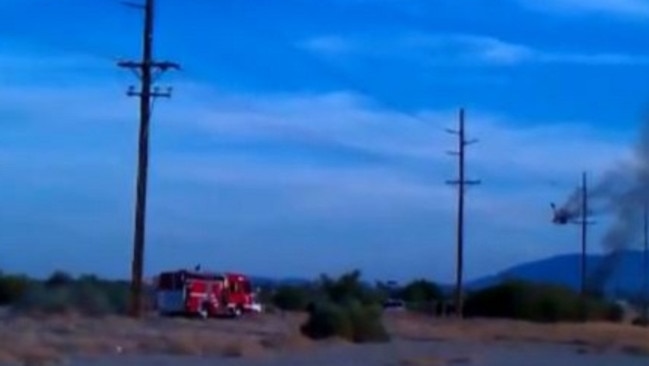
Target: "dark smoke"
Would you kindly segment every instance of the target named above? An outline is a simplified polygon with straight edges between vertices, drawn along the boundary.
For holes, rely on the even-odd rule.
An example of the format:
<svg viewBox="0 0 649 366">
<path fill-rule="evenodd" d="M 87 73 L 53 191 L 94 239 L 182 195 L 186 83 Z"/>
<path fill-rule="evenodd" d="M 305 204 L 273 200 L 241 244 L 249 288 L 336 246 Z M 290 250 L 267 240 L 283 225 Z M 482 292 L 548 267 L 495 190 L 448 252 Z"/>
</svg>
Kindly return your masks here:
<svg viewBox="0 0 649 366">
<path fill-rule="evenodd" d="M 633 185 L 630 179 L 631 175 L 630 173 L 633 169 L 628 162 L 620 163 L 617 168 L 609 171 L 596 182 L 588 182 L 587 197 L 588 217 L 597 214 L 613 213 L 617 209 L 619 201 L 629 194 L 629 190 Z M 583 196 L 581 184 L 571 193 L 561 206 L 556 209 L 555 215 L 559 216 L 568 222 L 577 222 L 581 220 L 582 216 L 582 200 Z"/>
<path fill-rule="evenodd" d="M 622 254 L 627 249 L 636 241 L 641 228 L 638 215 L 639 209 L 632 204 L 621 204 L 616 212 L 615 220 L 602 239 L 605 251 L 605 256 L 601 262 L 589 273 L 588 282 L 590 290 L 593 292 L 603 293 L 605 286 L 617 268 Z"/>
<path fill-rule="evenodd" d="M 619 164 L 613 169 L 605 173 L 599 181 L 589 187 L 588 196 L 589 215 L 593 213 L 611 216 L 613 221 L 602 239 L 602 244 L 606 254 L 604 260 L 594 268 L 589 268 L 589 286 L 592 290 L 601 292 L 620 262 L 621 253 L 635 246 L 641 237 L 643 215 L 645 202 L 649 200 L 649 123 L 643 129 L 632 159 Z M 572 219 L 580 219 L 582 214 L 582 198 L 581 189 L 576 189 L 558 210 Z"/>
</svg>

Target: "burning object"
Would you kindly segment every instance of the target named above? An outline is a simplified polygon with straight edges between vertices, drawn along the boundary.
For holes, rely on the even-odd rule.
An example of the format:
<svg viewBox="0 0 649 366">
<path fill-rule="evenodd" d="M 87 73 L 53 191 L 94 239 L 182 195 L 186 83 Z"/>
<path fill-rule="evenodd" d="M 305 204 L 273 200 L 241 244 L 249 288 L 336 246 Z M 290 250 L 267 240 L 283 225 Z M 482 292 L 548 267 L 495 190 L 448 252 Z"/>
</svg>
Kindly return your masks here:
<svg viewBox="0 0 649 366">
<path fill-rule="evenodd" d="M 580 214 L 580 212 L 571 210 L 565 207 L 557 208 L 555 204 L 551 202 L 551 206 L 553 210 L 553 214 L 552 223 L 559 225 L 565 225 L 574 221 Z"/>
</svg>

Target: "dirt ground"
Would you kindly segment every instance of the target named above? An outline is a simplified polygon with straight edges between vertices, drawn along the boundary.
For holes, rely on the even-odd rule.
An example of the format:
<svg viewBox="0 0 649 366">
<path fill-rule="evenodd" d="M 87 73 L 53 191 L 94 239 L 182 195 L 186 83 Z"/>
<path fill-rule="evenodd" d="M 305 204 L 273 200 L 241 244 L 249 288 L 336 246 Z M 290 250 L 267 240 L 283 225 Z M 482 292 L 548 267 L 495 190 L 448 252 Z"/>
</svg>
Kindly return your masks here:
<svg viewBox="0 0 649 366">
<path fill-rule="evenodd" d="M 386 321 L 392 335 L 404 339 L 434 341 L 468 341 L 480 343 L 513 342 L 559 344 L 579 346 L 592 351 L 614 351 L 637 354 L 649 354 L 649 328 L 639 327 L 628 324 L 608 323 L 601 322 L 579 323 L 539 324 L 517 321 L 480 319 L 459 321 L 455 320 L 433 319 L 415 315 L 405 314 L 389 316 Z"/>
<path fill-rule="evenodd" d="M 637 360 L 638 356 L 649 355 L 649 329 L 626 325 L 601 323 L 540 325 L 522 322 L 483 320 L 438 320 L 426 317 L 406 314 L 391 314 L 386 316 L 385 322 L 394 341 L 388 344 L 364 346 L 355 346 L 341 340 L 313 342 L 299 335 L 299 327 L 306 318 L 303 314 L 272 315 L 268 314 L 236 320 L 211 320 L 163 319 L 152 317 L 138 322 L 127 318 L 113 317 L 92 319 L 75 316 L 3 318 L 0 322 L 0 365 L 40 365 L 66 362 L 74 365 L 97 364 L 125 366 L 131 364 L 182 365 L 191 360 L 192 364 L 217 360 L 224 365 L 346 365 L 345 360 L 357 360 L 352 365 L 417 365 L 476 364 L 491 357 L 503 362 L 500 355 L 534 345 L 537 353 L 555 346 L 549 354 L 559 354 L 568 346 L 568 356 L 595 357 L 589 365 L 606 357 L 627 357 L 622 365 L 633 365 L 630 360 Z M 527 357 L 520 356 L 527 366 L 532 365 Z M 506 359 L 519 357 L 511 353 Z M 571 361 L 565 361 L 571 366 L 577 366 Z M 649 362 L 647 358 L 642 360 L 643 364 Z"/>
</svg>

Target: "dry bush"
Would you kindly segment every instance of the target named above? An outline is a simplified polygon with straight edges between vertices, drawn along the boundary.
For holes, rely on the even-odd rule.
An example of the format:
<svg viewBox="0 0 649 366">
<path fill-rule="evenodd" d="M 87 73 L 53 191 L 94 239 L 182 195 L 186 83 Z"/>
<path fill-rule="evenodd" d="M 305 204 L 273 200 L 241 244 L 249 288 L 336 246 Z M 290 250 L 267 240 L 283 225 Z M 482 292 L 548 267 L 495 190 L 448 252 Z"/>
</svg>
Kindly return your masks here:
<svg viewBox="0 0 649 366">
<path fill-rule="evenodd" d="M 340 337 L 356 343 L 382 343 L 390 341 L 390 336 L 383 323 L 382 310 L 379 306 L 373 305 L 366 305 L 356 300 L 350 300 L 345 303 L 325 302 L 319 303 L 312 307 L 309 318 L 301 327 L 302 334 L 316 341 L 320 341 L 336 337 Z"/>
</svg>

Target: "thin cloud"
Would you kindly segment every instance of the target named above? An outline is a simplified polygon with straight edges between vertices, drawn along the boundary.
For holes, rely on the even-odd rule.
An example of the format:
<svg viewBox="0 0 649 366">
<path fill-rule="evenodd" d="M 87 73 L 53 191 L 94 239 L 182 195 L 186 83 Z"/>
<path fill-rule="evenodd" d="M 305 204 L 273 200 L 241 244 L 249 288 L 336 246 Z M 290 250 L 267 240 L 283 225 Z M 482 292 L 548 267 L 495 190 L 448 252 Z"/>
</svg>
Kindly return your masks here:
<svg viewBox="0 0 649 366">
<path fill-rule="evenodd" d="M 417 60 L 426 64 L 451 65 L 477 65 L 512 66 L 521 64 L 540 63 L 606 65 L 649 65 L 649 55 L 640 55 L 600 52 L 602 53 L 583 53 L 578 51 L 570 52 L 546 50 L 527 45 L 510 42 L 494 37 L 479 35 L 453 34 L 409 34 L 387 39 L 376 39 L 360 37 L 348 37 L 326 36 L 315 37 L 300 43 L 300 47 L 328 56 L 346 57 L 363 56 Z"/>
<path fill-rule="evenodd" d="M 629 18 L 644 18 L 649 17 L 649 1 L 645 0 L 546 0 L 542 1 L 532 0 L 515 0 L 518 4 L 535 11 L 539 11 L 571 15 L 597 14 L 604 15 L 623 16 Z"/>
<path fill-rule="evenodd" d="M 422 110 L 416 113 L 417 119 L 376 106 L 371 99 L 346 91 L 325 93 L 265 94 L 223 92 L 202 84 L 179 83 L 173 99 L 156 104 L 151 155 L 151 236 L 162 240 L 172 234 L 174 243 L 247 242 L 246 248 L 267 245 L 269 240 L 288 241 L 286 252 L 294 255 L 296 248 L 325 247 L 325 243 L 355 241 L 358 247 L 380 244 L 389 248 L 406 240 L 409 248 L 445 246 L 428 239 L 453 219 L 455 189 L 443 183 L 456 174 L 455 162 L 444 153 L 455 146 L 454 137 L 443 132 L 457 122 L 456 110 Z M 30 83 L 0 86 L 0 110 L 17 118 L 11 125 L 13 148 L 1 147 L 2 181 L 7 190 L 27 186 L 30 190 L 11 196 L 11 206 L 28 207 L 16 217 L 46 235 L 53 229 L 69 235 L 79 232 L 78 247 L 97 237 L 92 218 L 103 225 L 100 232 L 113 237 L 128 237 L 132 205 L 136 132 L 136 101 L 125 97 L 121 87 L 89 77 L 73 88 L 53 88 Z M 528 232 L 536 230 L 543 215 L 555 188 L 543 184 L 542 179 L 574 175 L 576 170 L 602 170 L 626 153 L 626 145 L 582 123 L 558 123 L 527 127 L 510 118 L 472 110 L 469 114 L 470 132 L 483 141 L 471 148 L 469 171 L 486 182 L 474 192 L 467 208 L 475 220 L 474 233 L 502 232 L 504 228 Z M 44 192 L 62 202 L 76 202 L 78 211 L 72 213 L 67 206 L 44 201 L 32 192 Z M 85 227 L 70 225 L 86 206 L 92 206 Z M 32 241 L 31 233 L 18 233 L 4 241 L 12 245 Z M 41 244 L 56 248 L 56 239 L 45 238 Z M 206 233 L 193 237 L 184 233 L 202 230 Z M 392 239 L 376 233 L 385 227 Z M 511 181 L 524 179 L 526 184 L 512 185 Z M 302 238 L 290 230 L 303 230 Z M 450 239 L 453 231 L 441 229 Z M 511 183 L 502 189 L 497 182 Z"/>
<path fill-rule="evenodd" d="M 444 133 L 442 128 L 455 125 L 456 111 L 420 111 L 420 120 L 428 123 L 417 122 L 396 112 L 378 108 L 366 99 L 349 92 L 295 95 L 253 95 L 221 93 L 204 86 L 179 85 L 182 93 L 159 108 L 156 115 L 156 133 L 152 135 L 154 150 L 152 179 L 165 186 L 184 187 L 196 185 L 213 194 L 222 189 L 244 195 L 256 192 L 282 199 L 274 203 L 274 207 L 284 207 L 284 213 L 276 216 L 288 221 L 328 217 L 365 219 L 430 212 L 430 202 L 436 202 L 439 211 L 451 213 L 453 189 L 443 183 L 455 174 L 455 163 L 444 153 L 455 146 L 453 136 Z M 542 184 L 545 179 L 572 176 L 576 169 L 602 170 L 626 156 L 628 146 L 595 131 L 584 124 L 566 123 L 524 127 L 505 118 L 470 110 L 471 133 L 483 140 L 470 151 L 470 171 L 488 182 L 516 181 L 525 180 L 525 185 L 509 188 L 509 194 L 502 196 L 496 184 L 480 188 L 482 200 L 476 200 L 473 209 L 487 218 L 499 213 L 503 207 L 518 207 L 522 210 L 535 210 L 536 205 L 526 208 L 526 197 L 550 190 Z M 126 127 L 125 121 L 133 122 L 131 105 L 117 105 L 115 110 L 98 109 L 105 104 L 107 91 L 88 89 L 83 95 L 63 89 L 57 97 L 76 107 L 62 111 L 59 104 L 43 103 L 39 109 L 30 108 L 52 97 L 50 93 L 39 94 L 43 89 L 24 88 L 4 109 L 27 112 L 31 121 L 42 121 L 64 136 L 71 129 L 76 133 L 92 133 L 98 127 L 90 122 L 95 119 Z M 49 165 L 66 160 L 63 154 L 68 150 L 71 158 L 80 153 L 72 147 L 75 143 L 67 140 L 58 144 L 67 149 L 57 154 L 37 149 L 28 156 L 7 151 L 2 154 L 7 177 L 17 181 L 34 178 L 22 174 L 24 167 Z M 101 143 L 101 149 L 85 151 L 91 158 L 80 165 L 78 174 L 93 174 L 92 159 L 96 159 L 96 169 L 102 169 L 102 159 L 116 158 L 127 163 L 134 151 L 127 151 L 110 151 L 108 140 Z M 236 140 L 240 144 L 214 155 L 208 151 L 192 151 L 190 146 L 199 143 L 207 146 Z M 132 163 L 114 167 L 111 174 L 115 179 L 132 175 Z M 25 127 L 23 136 L 38 135 L 39 128 L 33 122 Z M 255 217 L 265 210 L 252 204 L 243 216 Z M 167 150 L 160 147 L 160 139 L 173 142 L 179 149 Z M 284 157 L 292 146 L 300 146 L 300 156 Z M 65 173 L 74 185 L 74 168 L 66 163 Z M 49 179 L 62 180 L 59 174 L 51 177 L 42 176 L 39 183 L 47 186 Z M 65 121 L 48 121 L 55 114 L 66 115 Z M 517 221 L 504 216 L 505 225 L 517 225 Z M 192 143 L 180 136 L 192 133 Z M 269 142 L 276 146 L 273 150 L 264 150 Z"/>
</svg>

